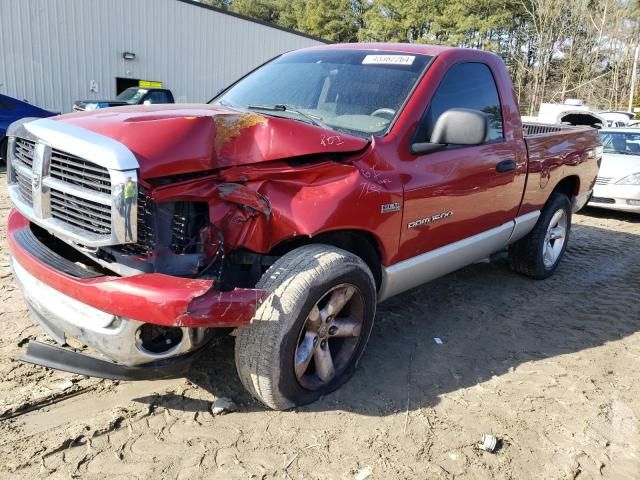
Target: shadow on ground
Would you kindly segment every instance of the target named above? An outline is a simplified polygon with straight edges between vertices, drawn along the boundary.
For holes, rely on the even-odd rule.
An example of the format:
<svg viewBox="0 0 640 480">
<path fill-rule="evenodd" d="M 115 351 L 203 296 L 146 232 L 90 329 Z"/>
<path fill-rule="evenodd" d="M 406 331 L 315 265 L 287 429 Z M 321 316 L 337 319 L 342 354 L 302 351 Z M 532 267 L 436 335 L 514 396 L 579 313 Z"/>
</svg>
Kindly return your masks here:
<svg viewBox="0 0 640 480">
<path fill-rule="evenodd" d="M 611 220 L 611 219 L 629 223 L 640 223 L 640 213 L 629 213 L 618 211 L 591 207 L 587 207 L 580 211 L 580 215 L 584 215 L 590 217 Z"/>
<path fill-rule="evenodd" d="M 339 390 L 300 411 L 345 410 L 371 416 L 381 416 L 404 410 L 410 393 L 412 409 L 436 405 L 441 395 L 478 384 L 517 368 L 525 363 L 580 351 L 621 339 L 640 330 L 640 262 L 636 259 L 640 237 L 627 233 L 575 224 L 569 249 L 555 275 L 544 281 L 534 281 L 511 272 L 505 258 L 489 263 L 476 264 L 391 299 L 379 305 L 375 327 L 366 352 L 354 377 Z M 265 409 L 245 392 L 236 374 L 233 357 L 233 338 L 227 336 L 208 348 L 196 362 L 189 380 L 217 396 L 231 397 L 246 411 Z M 205 411 L 210 403 L 170 394 L 137 399 L 144 402 L 187 411 Z M 585 214 L 595 216 L 606 215 L 632 222 L 637 221 L 634 216 L 590 209 Z M 442 346 L 434 342 L 435 336 L 443 340 Z"/>
</svg>

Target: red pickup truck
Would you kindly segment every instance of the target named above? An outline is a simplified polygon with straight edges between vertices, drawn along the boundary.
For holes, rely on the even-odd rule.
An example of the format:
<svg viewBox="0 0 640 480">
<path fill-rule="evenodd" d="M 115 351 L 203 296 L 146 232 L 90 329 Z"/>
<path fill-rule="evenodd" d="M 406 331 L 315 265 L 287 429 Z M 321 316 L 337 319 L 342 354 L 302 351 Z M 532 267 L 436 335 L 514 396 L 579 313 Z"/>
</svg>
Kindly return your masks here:
<svg viewBox="0 0 640 480">
<path fill-rule="evenodd" d="M 104 357 L 33 341 L 29 343 L 24 361 L 79 373 L 117 379 L 154 378 L 183 374 L 194 355 L 216 334 L 236 335 L 236 364 L 241 381 L 253 396 L 271 408 L 282 409 L 310 402 L 342 385 L 354 371 L 372 330 L 376 303 L 507 248 L 515 271 L 540 280 L 554 273 L 568 244 L 572 213 L 588 202 L 603 153 L 595 129 L 522 124 L 510 79 L 500 57 L 483 51 L 402 44 L 324 45 L 284 54 L 248 74 L 205 105 L 138 106 L 79 113 L 13 124 L 9 133 L 9 193 L 15 207 L 8 217 L 8 239 L 14 271 L 37 321 L 60 344 L 79 342 Z"/>
</svg>

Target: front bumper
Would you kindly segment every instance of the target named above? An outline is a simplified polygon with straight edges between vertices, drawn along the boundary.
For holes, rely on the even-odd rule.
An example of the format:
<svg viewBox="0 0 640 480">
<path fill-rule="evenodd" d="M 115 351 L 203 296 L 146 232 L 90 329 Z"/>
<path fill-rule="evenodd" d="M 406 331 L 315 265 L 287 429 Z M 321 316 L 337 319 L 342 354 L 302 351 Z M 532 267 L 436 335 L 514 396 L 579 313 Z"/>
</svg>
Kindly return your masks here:
<svg viewBox="0 0 640 480">
<path fill-rule="evenodd" d="M 35 341 L 30 341 L 25 354 L 21 359 L 25 362 L 83 375 L 116 380 L 154 380 L 180 377 L 186 375 L 197 352 L 192 353 L 169 359 L 140 366 L 129 366 L 117 364 L 67 349 Z"/>
<path fill-rule="evenodd" d="M 238 289 L 224 292 L 213 289 L 212 280 L 191 279 L 156 273 L 148 273 L 125 277 L 102 275 L 86 278 L 80 278 L 61 271 L 60 267 L 39 259 L 18 241 L 18 233 L 30 227 L 27 219 L 14 209 L 10 212 L 7 223 L 8 233 L 7 239 L 11 256 L 30 274 L 46 285 L 54 288 L 58 292 L 93 308 L 119 317 L 157 325 L 184 327 L 237 327 L 249 324 L 259 303 L 266 297 L 266 291 L 258 289 Z"/>
<path fill-rule="evenodd" d="M 589 206 L 627 212 L 631 212 L 640 213 L 640 186 L 632 185 L 620 185 L 611 184 L 607 185 L 595 185 L 593 196 L 588 204 Z"/>
<path fill-rule="evenodd" d="M 77 266 L 49 249 L 31 234 L 29 222 L 14 209 L 8 217 L 8 239 L 13 270 L 35 319 L 54 340 L 63 346 L 69 337 L 77 339 L 106 357 L 107 361 L 68 350 L 31 344 L 24 359 L 29 362 L 73 372 L 110 378 L 160 378 L 159 368 L 168 370 L 165 375 L 174 376 L 176 368 L 183 368 L 184 360 L 206 343 L 212 331 L 210 327 L 232 327 L 249 324 L 264 294 L 263 290 L 239 289 L 228 292 L 212 290 L 211 281 L 188 279 L 159 274 L 142 274 L 130 277 L 121 277 L 98 275 L 79 275 Z M 160 351 L 146 348 L 140 328 L 146 324 L 160 325 L 180 332 L 179 340 Z"/>
<path fill-rule="evenodd" d="M 132 366 L 155 362 L 182 355 L 197 349 L 207 341 L 207 329 L 180 327 L 182 334 L 180 342 L 163 352 L 157 353 L 145 349 L 140 339 L 140 328 L 145 323 L 121 317 L 95 309 L 63 294 L 45 284 L 29 273 L 16 261 L 12 259 L 12 266 L 15 278 L 21 287 L 26 301 L 35 319 L 54 340 L 61 345 L 65 345 L 68 336 L 76 339 L 98 351 L 117 364 L 128 366 Z"/>
</svg>

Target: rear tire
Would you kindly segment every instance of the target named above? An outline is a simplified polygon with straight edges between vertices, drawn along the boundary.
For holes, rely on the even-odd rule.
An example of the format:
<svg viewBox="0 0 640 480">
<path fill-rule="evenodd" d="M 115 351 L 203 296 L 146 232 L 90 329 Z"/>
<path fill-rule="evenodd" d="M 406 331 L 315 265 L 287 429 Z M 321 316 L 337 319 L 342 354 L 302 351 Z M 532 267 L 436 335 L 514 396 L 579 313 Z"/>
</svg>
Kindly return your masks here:
<svg viewBox="0 0 640 480">
<path fill-rule="evenodd" d="M 358 257 L 346 251 L 327 245 L 309 245 L 293 250 L 276 261 L 258 282 L 257 287 L 267 290 L 268 296 L 259 307 L 251 325 L 238 329 L 235 348 L 236 367 L 242 384 L 256 399 L 272 409 L 281 410 L 310 403 L 338 388 L 352 376 L 363 353 L 372 329 L 376 305 L 376 292 L 374 279 L 367 265 Z"/>
<path fill-rule="evenodd" d="M 509 253 L 511 268 L 517 272 L 539 280 L 547 278 L 553 274 L 560 262 L 568 244 L 571 225 L 571 203 L 568 197 L 561 193 L 553 193 L 544 207 L 538 220 L 532 231 L 523 238 L 509 246 Z"/>
</svg>

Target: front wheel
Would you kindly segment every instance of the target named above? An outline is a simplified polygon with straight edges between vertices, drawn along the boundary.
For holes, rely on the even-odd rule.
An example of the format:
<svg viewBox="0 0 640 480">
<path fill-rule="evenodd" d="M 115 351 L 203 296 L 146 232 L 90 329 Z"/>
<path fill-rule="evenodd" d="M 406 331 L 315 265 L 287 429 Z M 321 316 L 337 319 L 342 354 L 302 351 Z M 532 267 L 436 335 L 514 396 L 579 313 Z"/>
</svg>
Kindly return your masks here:
<svg viewBox="0 0 640 480">
<path fill-rule="evenodd" d="M 554 273 L 567 247 L 571 225 L 571 202 L 566 195 L 559 193 L 553 193 L 544 208 L 538 220 L 532 231 L 526 236 L 509 247 L 510 262 L 513 270 L 536 279 L 545 279 Z"/>
<path fill-rule="evenodd" d="M 346 251 L 327 245 L 308 245 L 297 249 L 283 256 L 268 269 L 256 286 L 270 293 L 258 309 L 251 325 L 238 330 L 235 351 L 237 371 L 243 384 L 254 397 L 270 408 L 281 410 L 312 402 L 342 385 L 353 373 L 364 350 L 371 332 L 375 315 L 376 297 L 375 283 L 368 267 L 360 258 Z"/>
</svg>

